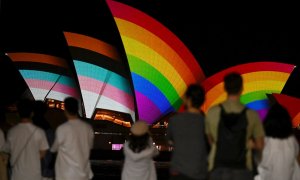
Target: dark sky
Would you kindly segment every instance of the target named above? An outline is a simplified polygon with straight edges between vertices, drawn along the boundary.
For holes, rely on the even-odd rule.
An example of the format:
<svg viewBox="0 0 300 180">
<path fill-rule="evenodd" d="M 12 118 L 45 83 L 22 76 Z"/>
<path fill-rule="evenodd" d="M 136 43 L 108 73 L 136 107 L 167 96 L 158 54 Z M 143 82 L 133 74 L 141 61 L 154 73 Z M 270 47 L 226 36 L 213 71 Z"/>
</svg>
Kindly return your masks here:
<svg viewBox="0 0 300 180">
<path fill-rule="evenodd" d="M 212 5 L 208 5 L 194 0 L 178 1 L 164 0 L 119 0 L 139 9 L 145 12 L 158 20 L 165 25 L 181 39 L 192 52 L 208 77 L 219 71 L 231 66 L 247 62 L 262 61 L 273 61 L 291 63 L 299 66 L 300 52 L 300 29 L 295 22 L 289 23 L 284 19 L 281 21 L 275 18 L 267 18 L 261 17 L 253 19 L 249 22 L 243 19 L 248 12 L 241 13 L 243 9 L 235 10 L 238 8 L 232 7 L 220 7 Z M 0 51 L 23 51 L 47 53 L 63 57 L 70 60 L 70 57 L 61 31 L 76 27 L 78 32 L 90 34 L 103 40 L 116 45 L 122 50 L 122 45 L 113 20 L 103 0 L 46 0 L 42 1 L 32 0 L 23 1 L 11 0 L 2 0 L 1 12 Z M 297 68 L 284 90 L 284 93 L 295 96 L 300 97 L 300 91 L 299 87 L 300 77 L 299 68 Z M 5 92 L 10 92 L 10 89 L 18 87 L 19 83 L 11 86 L 7 85 Z M 17 82 L 14 78 L 7 80 L 10 76 L 2 76 L 1 78 L 11 82 Z M 1 64 L 1 71 L 7 68 Z M 12 70 L 9 71 L 13 74 Z"/>
</svg>

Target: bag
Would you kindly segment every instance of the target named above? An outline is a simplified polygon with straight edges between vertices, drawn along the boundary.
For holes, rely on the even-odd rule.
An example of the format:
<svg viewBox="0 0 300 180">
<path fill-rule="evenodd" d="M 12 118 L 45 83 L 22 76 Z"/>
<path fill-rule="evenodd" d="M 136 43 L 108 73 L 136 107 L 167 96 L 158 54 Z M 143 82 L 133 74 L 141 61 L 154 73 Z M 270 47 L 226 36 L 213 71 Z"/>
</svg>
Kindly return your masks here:
<svg viewBox="0 0 300 180">
<path fill-rule="evenodd" d="M 35 133 L 37 129 L 38 128 L 35 128 L 29 137 L 26 141 L 25 144 L 18 154 L 17 154 L 14 162 L 12 162 L 10 166 L 11 166 L 12 169 L 17 162 L 18 162 L 21 155 L 26 148 L 32 138 Z"/>
<path fill-rule="evenodd" d="M 52 153 L 49 149 L 46 153 L 45 157 L 43 158 L 41 162 L 42 168 L 42 176 L 45 177 L 51 178 L 55 177 L 55 173 L 54 171 L 55 167 L 56 153 Z"/>
<path fill-rule="evenodd" d="M 41 160 L 42 174 L 43 177 L 51 178 L 55 177 L 55 171 L 54 173 L 55 166 L 56 154 L 58 153 L 53 153 L 49 150 L 47 150 L 47 151 L 44 158 Z M 49 146 L 51 147 L 52 143 L 53 144 L 55 137 L 55 131 L 50 128 L 46 130 L 45 131 L 45 132 Z"/>
<path fill-rule="evenodd" d="M 217 147 L 214 166 L 217 168 L 236 168 L 241 169 L 246 168 L 246 151 L 247 153 L 246 144 L 246 135 L 248 123 L 246 112 L 247 112 L 247 108 L 244 108 L 241 113 L 226 113 L 223 106 L 220 104 L 221 109 L 219 125 L 218 126 L 218 130 Z"/>
</svg>

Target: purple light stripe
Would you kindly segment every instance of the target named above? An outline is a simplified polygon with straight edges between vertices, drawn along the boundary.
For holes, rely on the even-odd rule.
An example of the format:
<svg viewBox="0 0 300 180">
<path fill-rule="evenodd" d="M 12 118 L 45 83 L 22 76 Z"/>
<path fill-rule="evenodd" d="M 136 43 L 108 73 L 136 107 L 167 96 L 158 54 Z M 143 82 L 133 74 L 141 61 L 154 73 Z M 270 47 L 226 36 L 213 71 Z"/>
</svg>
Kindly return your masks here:
<svg viewBox="0 0 300 180">
<path fill-rule="evenodd" d="M 261 119 L 263 122 L 267 114 L 269 109 L 260 109 L 262 110 L 257 110 L 258 113 L 260 118 L 261 118 Z"/>
<path fill-rule="evenodd" d="M 152 124 L 153 122 L 153 120 L 155 120 L 161 116 L 161 113 L 157 106 L 149 99 L 145 96 L 139 92 L 137 91 L 135 91 L 137 102 L 138 109 L 139 115 L 139 119 L 144 121 L 148 123 L 148 124 Z"/>
</svg>

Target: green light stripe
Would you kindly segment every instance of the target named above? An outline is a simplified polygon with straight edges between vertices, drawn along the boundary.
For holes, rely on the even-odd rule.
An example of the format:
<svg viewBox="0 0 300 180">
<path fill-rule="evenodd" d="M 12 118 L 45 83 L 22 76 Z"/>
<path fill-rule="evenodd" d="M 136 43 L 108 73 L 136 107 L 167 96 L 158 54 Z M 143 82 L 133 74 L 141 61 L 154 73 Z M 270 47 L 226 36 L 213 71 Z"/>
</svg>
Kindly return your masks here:
<svg viewBox="0 0 300 180">
<path fill-rule="evenodd" d="M 261 91 L 257 91 L 245 94 L 241 96 L 241 101 L 243 104 L 247 104 L 254 101 L 266 99 L 267 98 L 266 94 L 276 93 L 280 93 L 280 91 L 276 90 L 263 90 Z"/>
<path fill-rule="evenodd" d="M 166 97 L 170 103 L 171 104 L 172 104 L 175 109 L 179 108 L 182 102 L 181 98 L 179 96 L 176 90 L 168 80 L 157 70 L 155 68 L 139 58 L 129 54 L 127 54 L 128 59 L 131 71 L 143 77 L 149 81 L 159 89 Z M 180 99 L 180 101 L 177 100 Z"/>
</svg>

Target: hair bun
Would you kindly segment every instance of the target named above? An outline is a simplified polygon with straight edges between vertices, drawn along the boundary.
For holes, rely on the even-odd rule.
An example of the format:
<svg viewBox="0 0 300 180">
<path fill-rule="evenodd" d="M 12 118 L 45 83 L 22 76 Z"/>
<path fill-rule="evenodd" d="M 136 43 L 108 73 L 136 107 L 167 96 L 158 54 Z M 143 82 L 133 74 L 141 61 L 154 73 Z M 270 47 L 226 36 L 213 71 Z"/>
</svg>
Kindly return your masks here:
<svg viewBox="0 0 300 180">
<path fill-rule="evenodd" d="M 141 136 L 147 133 L 148 133 L 149 129 L 149 127 L 147 123 L 143 121 L 139 120 L 140 121 L 135 122 L 132 126 L 130 130 L 133 135 L 137 136 Z"/>
</svg>

